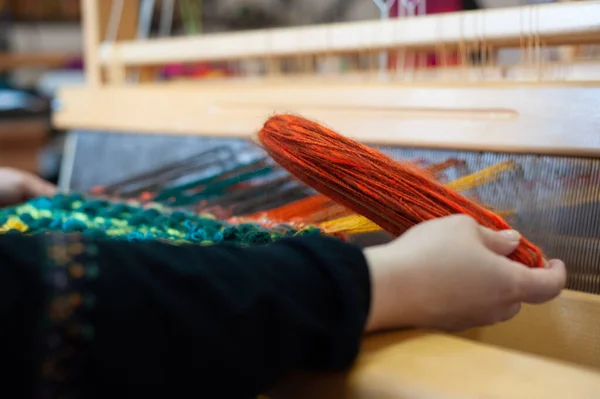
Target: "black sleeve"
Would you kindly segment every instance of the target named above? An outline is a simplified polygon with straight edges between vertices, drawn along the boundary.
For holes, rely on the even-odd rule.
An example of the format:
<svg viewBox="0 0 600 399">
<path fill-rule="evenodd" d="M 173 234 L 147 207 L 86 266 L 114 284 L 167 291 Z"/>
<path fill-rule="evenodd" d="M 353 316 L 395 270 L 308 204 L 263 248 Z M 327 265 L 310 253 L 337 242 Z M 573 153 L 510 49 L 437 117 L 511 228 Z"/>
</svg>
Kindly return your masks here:
<svg viewBox="0 0 600 399">
<path fill-rule="evenodd" d="M 190 245 L 177 246 L 155 242 L 82 241 L 81 236 L 55 236 L 47 245 L 49 264 L 44 273 L 44 279 L 50 288 L 47 295 L 49 321 L 43 327 L 38 350 L 30 350 L 31 354 L 46 352 L 39 368 L 43 370 L 41 384 L 59 391 L 68 389 L 88 397 L 103 397 L 124 391 L 126 397 L 248 397 L 265 391 L 282 376 L 296 369 L 338 370 L 350 366 L 356 355 L 370 304 L 370 282 L 365 259 L 360 249 L 332 238 L 307 237 L 287 239 L 267 246 L 242 249 L 224 245 L 205 247 Z M 9 290 L 1 292 L 12 304 L 8 311 L 19 317 L 13 308 L 17 305 L 31 313 L 28 326 L 36 326 L 36 296 L 24 305 L 22 294 L 35 292 L 41 282 L 31 271 L 26 275 L 20 270 L 19 259 L 1 266 L 11 269 L 12 277 L 0 281 Z M 17 244 L 0 237 L 0 258 L 15 251 Z M 33 242 L 19 237 L 22 250 Z"/>
</svg>

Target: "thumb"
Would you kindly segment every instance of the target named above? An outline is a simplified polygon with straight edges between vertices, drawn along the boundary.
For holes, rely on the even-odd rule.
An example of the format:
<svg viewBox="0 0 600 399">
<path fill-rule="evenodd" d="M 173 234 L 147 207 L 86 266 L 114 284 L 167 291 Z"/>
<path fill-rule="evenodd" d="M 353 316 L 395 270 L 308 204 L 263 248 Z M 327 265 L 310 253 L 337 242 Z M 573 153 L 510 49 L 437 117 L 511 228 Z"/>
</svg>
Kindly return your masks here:
<svg viewBox="0 0 600 399">
<path fill-rule="evenodd" d="M 565 288 L 567 276 L 565 264 L 559 260 L 551 260 L 548 264 L 548 268 L 529 268 L 518 265 L 520 272 L 518 277 L 518 281 L 520 297 L 519 300 L 523 302 L 537 304 L 546 302 L 559 295 L 561 291 Z"/>
<path fill-rule="evenodd" d="M 485 246 L 492 251 L 503 256 L 507 256 L 514 252 L 519 245 L 521 236 L 517 231 L 511 230 L 495 231 L 485 227 L 479 226 L 479 234 Z"/>
</svg>

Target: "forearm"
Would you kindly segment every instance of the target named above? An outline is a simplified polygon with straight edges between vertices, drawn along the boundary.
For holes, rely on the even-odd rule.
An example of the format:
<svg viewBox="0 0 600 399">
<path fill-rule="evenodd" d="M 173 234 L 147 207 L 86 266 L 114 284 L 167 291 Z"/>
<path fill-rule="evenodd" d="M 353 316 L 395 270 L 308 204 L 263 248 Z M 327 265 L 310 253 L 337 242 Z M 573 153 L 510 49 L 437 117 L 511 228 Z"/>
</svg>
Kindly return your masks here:
<svg viewBox="0 0 600 399">
<path fill-rule="evenodd" d="M 369 308 L 370 284 L 365 259 L 359 249 L 335 240 L 315 237 L 289 240 L 269 246 L 244 249 L 225 247 L 174 246 L 156 243 L 98 242 L 84 245 L 83 248 L 94 248 L 93 253 L 75 255 L 75 261 L 86 269 L 88 278 L 70 282 L 85 294 L 94 295 L 89 309 L 79 308 L 71 313 L 81 325 L 94 332 L 93 339 L 76 342 L 83 372 L 78 378 L 98 394 L 105 387 L 135 387 L 150 394 L 164 389 L 185 391 L 196 389 L 204 393 L 233 394 L 261 391 L 284 374 L 297 368 L 336 369 L 347 367 L 354 360 Z M 49 250 L 50 255 L 58 255 L 48 271 L 61 270 L 61 258 L 71 264 L 73 256 L 60 256 L 60 248 L 76 248 L 75 244 L 53 243 Z M 237 383 L 224 386 L 223 377 Z M 96 267 L 99 273 L 88 273 Z M 66 327 L 70 321 L 62 320 Z"/>
<path fill-rule="evenodd" d="M 371 333 L 392 328 L 409 328 L 418 326 L 419 307 L 415 302 L 419 296 L 414 294 L 423 288 L 411 276 L 406 264 L 410 262 L 410 253 L 406 252 L 404 258 L 398 258 L 398 254 L 394 251 L 389 249 L 389 243 L 384 245 L 374 246 L 365 249 L 364 253 L 371 277 L 371 290 L 372 294 L 368 319 L 365 329 L 366 333 Z"/>
<path fill-rule="evenodd" d="M 183 389 L 202 374 L 206 379 L 202 384 L 205 392 L 215 389 L 224 395 L 221 379 L 225 376 L 238 384 L 229 387 L 231 394 L 261 390 L 285 373 L 297 368 L 341 368 L 349 365 L 356 353 L 368 310 L 369 288 L 366 269 L 356 257 L 362 256 L 359 251 L 335 241 L 316 238 L 290 240 L 269 246 L 244 249 L 218 246 L 200 249 L 195 246 L 175 247 L 141 244 L 131 259 L 123 259 L 126 244 L 110 243 L 101 248 L 103 275 L 99 282 L 99 305 L 96 324 L 104 326 L 96 338 L 97 356 L 104 358 L 111 350 L 121 354 L 121 375 L 133 383 L 164 378 L 176 383 Z M 140 267 L 125 269 L 116 265 L 134 262 L 134 255 Z M 161 357 L 149 354 L 152 347 L 161 351 Z M 218 381 L 218 385 L 211 388 L 210 383 Z M 190 265 L 182 269 L 173 265 Z M 115 292 L 116 287 L 120 287 L 121 293 Z M 122 297 L 120 302 L 109 302 Z"/>
</svg>

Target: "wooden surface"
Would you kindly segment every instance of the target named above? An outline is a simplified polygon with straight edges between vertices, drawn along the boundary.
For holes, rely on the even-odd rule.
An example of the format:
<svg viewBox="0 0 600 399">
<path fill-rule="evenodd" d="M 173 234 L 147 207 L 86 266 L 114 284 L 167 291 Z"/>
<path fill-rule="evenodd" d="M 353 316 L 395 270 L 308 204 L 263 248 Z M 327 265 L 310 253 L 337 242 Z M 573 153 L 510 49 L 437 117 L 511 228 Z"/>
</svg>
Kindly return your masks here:
<svg viewBox="0 0 600 399">
<path fill-rule="evenodd" d="M 36 174 L 38 170 L 38 159 L 39 153 L 46 141 L 49 129 L 49 125 L 47 121 L 34 119 L 35 120 L 4 120 L 0 121 L 0 167 L 12 167 L 28 171 Z"/>
<path fill-rule="evenodd" d="M 274 112 L 293 112 L 321 122 L 350 137 L 369 144 L 432 148 L 517 152 L 565 155 L 600 156 L 600 87 L 438 87 L 411 87 L 389 84 L 316 84 L 246 85 L 240 84 L 204 85 L 190 83 L 186 85 L 146 85 L 127 87 L 113 87 L 94 90 L 83 88 L 67 88 L 60 93 L 60 108 L 53 116 L 57 127 L 121 131 L 250 138 Z"/>
<path fill-rule="evenodd" d="M 134 66 L 213 60 L 221 60 L 308 54 L 333 54 L 338 52 L 369 51 L 385 48 L 392 49 L 405 48 L 438 49 L 441 43 L 446 49 L 468 42 L 478 43 L 483 42 L 493 46 L 506 46 L 519 47 L 525 39 L 535 37 L 547 45 L 594 43 L 600 42 L 600 1 L 581 2 L 539 5 L 442 14 L 406 19 L 395 19 L 384 21 L 351 22 L 304 27 L 261 30 L 245 32 L 214 34 L 199 36 L 121 42 L 102 52 L 102 62 L 109 64 L 115 60 L 122 64 Z"/>
<path fill-rule="evenodd" d="M 520 314 L 509 322 L 490 327 L 476 329 L 460 334 L 463 337 L 482 342 L 529 353 L 600 369 L 600 299 L 600 295 L 595 295 L 566 290 L 559 298 L 542 305 L 524 305 Z"/>
<path fill-rule="evenodd" d="M 53 68 L 62 67 L 71 60 L 76 58 L 78 54 L 56 53 L 0 53 L 0 72 L 3 71 L 23 67 L 40 67 Z"/>
<path fill-rule="evenodd" d="M 309 374 L 297 375 L 284 382 L 273 394 L 272 398 L 299 399 L 303 398 L 326 399 L 332 398 L 341 399 L 478 399 L 483 398 L 506 399 L 596 399 L 600 391 L 600 349 L 597 326 L 600 319 L 600 297 L 587 294 L 565 291 L 561 297 L 545 305 L 527 306 L 517 318 L 507 323 L 467 332 L 471 339 L 439 333 L 415 331 L 381 334 L 366 338 L 355 367 L 347 374 Z M 580 365 L 563 360 L 582 360 Z M 515 347 L 526 349 L 520 352 L 509 348 Z M 543 357 L 526 352 L 538 353 L 548 357 Z M 599 367 L 586 367 L 591 363 Z"/>
<path fill-rule="evenodd" d="M 0 150 L 0 167 L 9 167 L 33 173 L 38 173 L 39 167 L 39 148 L 23 148 L 19 149 L 2 147 Z"/>
<path fill-rule="evenodd" d="M 274 399 L 331 399 L 479 399 L 483 398 L 506 399 L 595 399 L 600 391 L 600 372 L 582 367 L 574 366 L 466 340 L 458 337 L 438 333 L 416 332 L 405 332 L 376 336 L 366 339 L 357 364 L 348 374 L 332 375 L 314 374 L 298 375 L 285 382 L 270 395 Z"/>
<path fill-rule="evenodd" d="M 35 118 L 33 119 L 0 119 L 0 142 L 4 145 L 17 145 L 21 143 L 26 144 L 30 142 L 36 142 L 45 138 L 49 127 L 49 122 L 43 118 Z"/>
</svg>

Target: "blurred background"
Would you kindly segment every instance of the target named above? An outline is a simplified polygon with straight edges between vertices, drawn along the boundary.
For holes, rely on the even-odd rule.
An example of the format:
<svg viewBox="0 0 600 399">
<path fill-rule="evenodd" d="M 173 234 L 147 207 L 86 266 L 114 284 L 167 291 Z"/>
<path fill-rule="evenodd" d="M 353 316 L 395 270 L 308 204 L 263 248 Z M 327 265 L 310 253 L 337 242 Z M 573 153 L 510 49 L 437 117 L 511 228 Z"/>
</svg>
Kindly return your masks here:
<svg viewBox="0 0 600 399">
<path fill-rule="evenodd" d="M 0 166 L 11 166 L 35 172 L 50 180 L 57 181 L 64 144 L 64 132 L 54 130 L 50 123 L 52 98 L 61 87 L 83 83 L 81 8 L 80 0 L 0 0 Z M 373 0 L 142 0 L 145 7 L 154 7 L 146 31 L 138 34 L 147 37 L 162 35 L 167 28 L 169 35 L 184 34 L 195 34 L 358 20 L 376 19 L 381 13 Z M 449 12 L 483 8 L 505 7 L 549 1 L 487 0 L 427 0 L 427 13 Z M 210 65 L 198 65 L 184 70 L 171 68 L 168 74 L 185 74 L 187 78 L 202 79 L 214 72 Z M 167 25 L 161 20 L 166 2 L 171 11 L 171 18 Z M 394 17 L 394 6 L 390 14 Z"/>
</svg>

